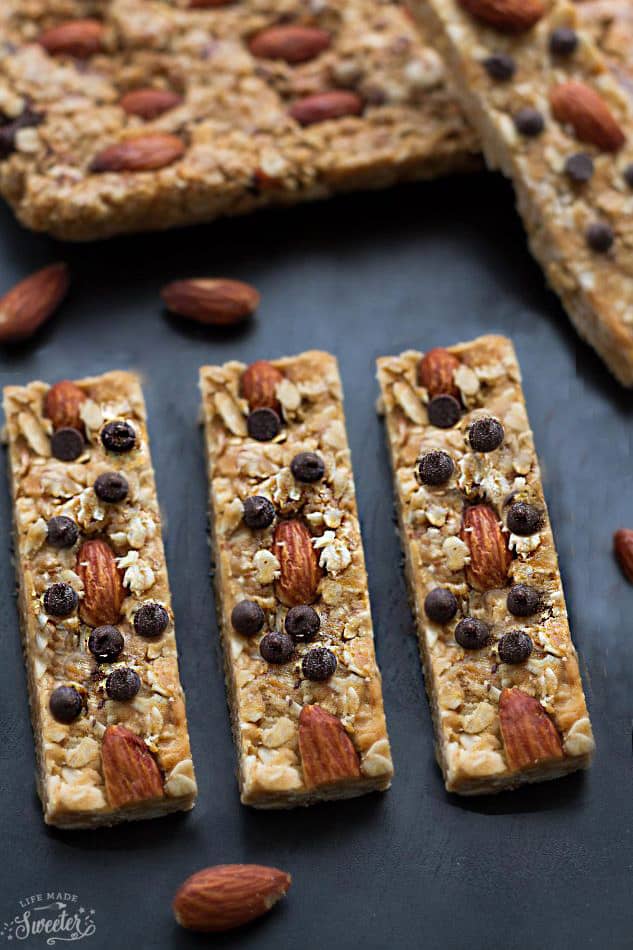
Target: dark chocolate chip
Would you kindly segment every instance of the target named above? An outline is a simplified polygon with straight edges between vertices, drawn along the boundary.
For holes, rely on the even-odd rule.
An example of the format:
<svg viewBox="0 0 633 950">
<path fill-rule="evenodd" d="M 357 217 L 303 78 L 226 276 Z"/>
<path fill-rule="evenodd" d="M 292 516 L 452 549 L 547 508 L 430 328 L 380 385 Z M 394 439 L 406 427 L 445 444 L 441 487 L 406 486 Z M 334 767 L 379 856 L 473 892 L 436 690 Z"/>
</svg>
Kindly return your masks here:
<svg viewBox="0 0 633 950">
<path fill-rule="evenodd" d="M 524 502 L 517 502 L 509 508 L 507 516 L 507 526 L 510 531 L 516 535 L 525 536 L 531 535 L 537 531 L 541 525 L 542 521 L 539 511 L 533 506 Z"/>
<path fill-rule="evenodd" d="M 103 501 L 110 503 L 114 503 L 119 502 L 125 499 L 128 493 L 129 487 L 127 480 L 121 473 L 115 472 L 107 472 L 99 475 L 94 484 L 94 490 L 98 497 Z"/>
<path fill-rule="evenodd" d="M 273 522 L 275 515 L 275 510 L 271 501 L 263 496 L 254 495 L 245 499 L 243 507 L 243 519 L 245 524 L 250 528 L 254 530 L 262 530 L 270 526 Z"/>
<path fill-rule="evenodd" d="M 461 416 L 461 406 L 457 399 L 451 395 L 447 394 L 439 394 L 429 401 L 427 408 L 428 418 L 430 423 L 435 426 L 444 429 L 453 427 L 459 420 Z"/>
<path fill-rule="evenodd" d="M 91 633 L 88 642 L 88 648 L 95 658 L 100 663 L 109 663 L 115 661 L 123 650 L 124 644 L 124 638 L 120 631 L 115 627 L 110 625 L 104 625 L 94 629 Z"/>
<path fill-rule="evenodd" d="M 76 608 L 78 600 L 75 590 L 67 583 L 59 582 L 52 585 L 45 591 L 43 600 L 44 608 L 49 615 L 62 618 L 70 615 Z"/>
<path fill-rule="evenodd" d="M 535 137 L 541 134 L 544 129 L 544 120 L 542 114 L 535 109 L 526 107 L 519 110 L 514 117 L 514 123 L 517 130 L 520 134 L 526 137 Z"/>
<path fill-rule="evenodd" d="M 487 624 L 480 620 L 475 618 L 468 617 L 460 621 L 455 628 L 455 639 L 459 645 L 468 650 L 477 650 L 483 648 L 489 640 L 490 633 Z"/>
<path fill-rule="evenodd" d="M 571 181 L 576 184 L 582 184 L 587 182 L 592 176 L 594 172 L 594 164 L 591 157 L 588 153 L 580 152 L 571 155 L 566 160 L 564 167 L 564 172 Z"/>
<path fill-rule="evenodd" d="M 317 453 L 311 452 L 303 452 L 296 455 L 292 460 L 290 466 L 292 474 L 297 481 L 301 482 L 310 483 L 318 481 L 322 479 L 325 473 L 325 466 L 323 460 Z"/>
<path fill-rule="evenodd" d="M 111 699 L 118 701 L 128 701 L 134 698 L 138 693 L 140 689 L 141 683 L 139 676 L 134 670 L 124 667 L 118 667 L 106 678 L 106 692 Z"/>
<path fill-rule="evenodd" d="M 266 634 L 262 639 L 260 643 L 260 654 L 268 663 L 277 664 L 283 664 L 289 661 L 294 652 L 294 642 L 288 634 L 275 631 Z"/>
<path fill-rule="evenodd" d="M 47 542 L 52 546 L 59 549 L 71 547 L 75 544 L 79 536 L 79 529 L 76 523 L 69 517 L 61 515 L 50 519 L 47 525 Z"/>
<path fill-rule="evenodd" d="M 43 120 L 43 116 L 27 107 L 18 117 L 0 128 L 0 160 L 7 158 L 15 150 L 16 144 L 16 136 L 19 131 L 24 128 L 38 126 Z"/>
<path fill-rule="evenodd" d="M 568 27 L 559 27 L 552 31 L 549 40 L 549 49 L 552 54 L 556 56 L 563 57 L 571 55 L 576 49 L 578 45 L 578 37 L 575 31 Z"/>
<path fill-rule="evenodd" d="M 506 81 L 512 78 L 516 71 L 516 63 L 512 57 L 503 53 L 494 53 L 483 60 L 484 67 L 491 78 L 498 81 Z"/>
<path fill-rule="evenodd" d="M 52 715 L 59 722 L 66 724 L 73 722 L 82 712 L 83 704 L 82 698 L 79 692 L 73 686 L 59 686 L 51 693 L 49 701 L 49 707 Z"/>
<path fill-rule="evenodd" d="M 115 420 L 105 425 L 101 432 L 101 440 L 103 445 L 106 450 L 119 454 L 128 452 L 132 450 L 136 443 L 136 432 L 130 423 L 120 420 Z"/>
<path fill-rule="evenodd" d="M 305 655 L 302 661 L 302 670 L 303 676 L 312 681 L 320 682 L 329 679 L 335 672 L 337 665 L 337 661 L 335 655 L 328 649 L 323 647 L 319 647 L 311 650 Z"/>
<path fill-rule="evenodd" d="M 258 633 L 263 627 L 265 620 L 265 615 L 261 606 L 254 601 L 244 600 L 236 604 L 231 615 L 231 622 L 235 630 L 242 635 L 250 637 Z"/>
<path fill-rule="evenodd" d="M 451 620 L 456 614 L 458 607 L 457 601 L 453 593 L 447 589 L 438 587 L 430 591 L 425 598 L 424 607 L 427 617 L 437 623 L 444 624 Z"/>
<path fill-rule="evenodd" d="M 416 472 L 417 480 L 422 484 L 438 486 L 446 483 L 452 475 L 454 470 L 454 464 L 450 456 L 445 451 L 432 451 L 420 457 L 416 463 Z"/>
<path fill-rule="evenodd" d="M 153 638 L 160 636 L 166 629 L 169 623 L 169 614 L 165 607 L 160 604 L 153 602 L 148 602 L 140 606 L 134 615 L 133 622 L 135 631 L 138 635 L 146 637 Z"/>
<path fill-rule="evenodd" d="M 73 461 L 79 457 L 83 452 L 85 443 L 82 434 L 77 429 L 70 427 L 63 427 L 56 430 L 51 437 L 51 450 L 54 457 L 62 461 Z"/>
<path fill-rule="evenodd" d="M 507 596 L 507 607 L 510 613 L 516 616 L 529 616 L 535 613 L 541 607 L 541 594 L 534 588 L 524 584 L 517 584 L 511 588 Z"/>
<path fill-rule="evenodd" d="M 532 639 L 525 633 L 521 631 L 512 631 L 501 637 L 498 646 L 498 654 L 501 661 L 510 664 L 517 664 L 523 662 L 529 657 L 533 649 Z"/>
<path fill-rule="evenodd" d="M 284 626 L 285 630 L 292 638 L 295 643 L 307 643 L 314 640 L 320 628 L 321 623 L 319 615 L 313 608 L 307 605 L 300 605 L 290 608 L 286 616 Z"/>
<path fill-rule="evenodd" d="M 627 185 L 631 188 L 633 188 L 633 163 L 629 163 L 625 168 L 623 174 L 624 179 Z"/>
<path fill-rule="evenodd" d="M 599 253 L 605 253 L 611 248 L 614 242 L 614 234 L 612 229 L 608 224 L 601 222 L 593 222 L 587 226 L 585 233 L 585 238 L 588 245 L 591 249 Z"/>
<path fill-rule="evenodd" d="M 256 409 L 249 413 L 247 420 L 247 427 L 249 436 L 258 441 L 264 442 L 273 440 L 279 433 L 281 429 L 281 421 L 279 415 L 272 409 L 264 407 Z"/>
<path fill-rule="evenodd" d="M 468 429 L 468 436 L 471 447 L 475 452 L 486 453 L 495 450 L 501 445 L 504 439 L 504 431 L 503 427 L 495 417 L 483 417 L 475 420 Z"/>
</svg>

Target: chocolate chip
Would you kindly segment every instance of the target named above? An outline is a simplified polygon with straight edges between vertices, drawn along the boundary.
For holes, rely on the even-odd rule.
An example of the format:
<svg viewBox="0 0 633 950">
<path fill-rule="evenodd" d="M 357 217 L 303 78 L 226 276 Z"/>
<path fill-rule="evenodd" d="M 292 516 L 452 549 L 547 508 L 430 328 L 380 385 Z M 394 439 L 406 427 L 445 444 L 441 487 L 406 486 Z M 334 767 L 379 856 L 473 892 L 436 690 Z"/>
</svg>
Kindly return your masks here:
<svg viewBox="0 0 633 950">
<path fill-rule="evenodd" d="M 328 649 L 323 647 L 319 647 L 309 651 L 304 657 L 302 661 L 302 670 L 303 676 L 312 681 L 322 682 L 330 678 L 335 672 L 337 665 L 337 661 L 335 655 Z"/>
<path fill-rule="evenodd" d="M 281 429 L 281 421 L 278 414 L 272 409 L 263 407 L 256 409 L 249 413 L 247 420 L 247 427 L 249 436 L 258 441 L 264 442 L 273 440 L 279 433 Z"/>
<path fill-rule="evenodd" d="M 470 650 L 477 650 L 483 648 L 489 640 L 490 633 L 487 624 L 480 620 L 475 618 L 468 617 L 460 621 L 456 626 L 454 635 L 457 643 L 465 649 Z"/>
<path fill-rule="evenodd" d="M 292 639 L 288 634 L 274 631 L 267 634 L 263 637 L 260 643 L 260 654 L 268 663 L 277 664 L 283 664 L 289 661 L 294 652 L 294 643 Z"/>
<path fill-rule="evenodd" d="M 321 623 L 319 615 L 312 607 L 305 605 L 300 605 L 290 608 L 286 616 L 284 626 L 285 630 L 292 638 L 295 643 L 307 643 L 314 640 L 320 628 Z"/>
<path fill-rule="evenodd" d="M 95 658 L 100 663 L 107 663 L 115 661 L 122 651 L 124 646 L 124 638 L 120 631 L 115 627 L 110 625 L 104 625 L 94 629 L 91 633 L 88 642 L 88 648 Z"/>
<path fill-rule="evenodd" d="M 483 65 L 490 77 L 495 80 L 500 81 L 506 81 L 512 78 L 516 70 L 516 65 L 514 59 L 509 55 L 502 53 L 495 53 L 483 60 Z"/>
<path fill-rule="evenodd" d="M 553 55 L 562 57 L 571 55 L 576 49 L 578 45 L 578 37 L 575 31 L 568 27 L 559 27 L 552 31 L 549 40 L 549 50 Z"/>
<path fill-rule="evenodd" d="M 438 587 L 430 591 L 425 598 L 424 607 L 427 617 L 437 623 L 444 624 L 451 620 L 456 614 L 458 607 L 457 601 L 453 593 L 447 589 Z"/>
<path fill-rule="evenodd" d="M 245 524 L 250 528 L 254 530 L 262 530 L 270 526 L 273 522 L 275 515 L 275 510 L 273 505 L 266 497 L 254 495 L 245 499 L 243 507 L 243 519 Z"/>
<path fill-rule="evenodd" d="M 116 420 L 105 425 L 101 432 L 101 442 L 106 450 L 119 454 L 128 452 L 132 450 L 136 443 L 136 432 L 130 423 L 120 420 Z"/>
<path fill-rule="evenodd" d="M 258 633 L 263 627 L 265 620 L 265 615 L 261 606 L 254 601 L 244 600 L 236 604 L 231 615 L 231 623 L 235 630 L 242 635 L 250 637 Z"/>
<path fill-rule="evenodd" d="M 537 531 L 541 524 L 541 516 L 538 510 L 532 505 L 523 502 L 519 502 L 514 504 L 509 508 L 507 516 L 507 526 L 510 531 L 516 535 L 525 536 L 531 535 Z"/>
<path fill-rule="evenodd" d="M 111 699 L 118 701 L 128 701 L 134 698 L 138 693 L 140 689 L 141 683 L 139 676 L 134 670 L 124 667 L 119 667 L 112 672 L 106 679 L 106 692 Z"/>
<path fill-rule="evenodd" d="M 48 521 L 47 528 L 47 542 L 52 546 L 59 549 L 71 547 L 75 544 L 79 536 L 79 529 L 76 523 L 69 517 L 61 515 L 55 516 Z"/>
<path fill-rule="evenodd" d="M 142 604 L 135 613 L 133 620 L 134 629 L 137 634 L 144 637 L 154 638 L 160 636 L 166 629 L 169 623 L 169 614 L 165 607 L 160 604 L 152 602 Z"/>
<path fill-rule="evenodd" d="M 51 450 L 54 457 L 62 461 L 73 461 L 81 455 L 84 449 L 84 440 L 82 434 L 77 429 L 70 427 L 63 427 L 56 430 L 51 437 Z"/>
<path fill-rule="evenodd" d="M 59 582 L 48 587 L 44 594 L 43 603 L 45 610 L 49 615 L 62 618 L 70 615 L 76 608 L 78 600 L 75 590 L 67 583 Z"/>
<path fill-rule="evenodd" d="M 580 184 L 586 183 L 592 176 L 594 172 L 594 164 L 590 155 L 586 153 L 580 152 L 572 155 L 567 158 L 564 166 L 564 171 L 567 176 L 573 183 Z"/>
<path fill-rule="evenodd" d="M 99 475 L 94 484 L 94 489 L 97 497 L 106 502 L 111 503 L 119 502 L 125 499 L 128 493 L 129 487 L 127 480 L 121 473 L 115 472 L 107 472 Z"/>
<path fill-rule="evenodd" d="M 309 483 L 315 482 L 321 480 L 325 473 L 325 466 L 323 460 L 317 453 L 311 452 L 303 452 L 296 455 L 292 460 L 290 466 L 291 471 L 295 479 L 300 482 Z"/>
<path fill-rule="evenodd" d="M 588 245 L 591 249 L 599 253 L 605 253 L 612 247 L 614 240 L 614 234 L 612 228 L 604 222 L 593 222 L 585 229 L 585 238 Z"/>
<path fill-rule="evenodd" d="M 501 637 L 498 646 L 498 652 L 500 660 L 505 663 L 512 664 L 517 664 L 526 660 L 532 652 L 533 646 L 531 639 L 527 634 L 521 631 L 512 631 Z"/>
<path fill-rule="evenodd" d="M 468 429 L 468 436 L 471 447 L 475 452 L 486 453 L 495 450 L 501 445 L 504 439 L 504 431 L 503 427 L 495 417 L 484 417 L 475 420 Z"/>
<path fill-rule="evenodd" d="M 516 616 L 529 616 L 535 613 L 541 607 L 541 594 L 534 588 L 524 584 L 517 584 L 511 588 L 507 596 L 507 607 L 510 613 Z"/>
<path fill-rule="evenodd" d="M 429 401 L 427 408 L 428 418 L 430 423 L 435 426 L 444 429 L 453 427 L 459 420 L 461 416 L 461 408 L 460 404 L 456 398 L 448 394 L 439 394 Z"/>
<path fill-rule="evenodd" d="M 82 713 L 83 703 L 80 693 L 73 686 L 59 686 L 51 693 L 49 701 L 49 708 L 54 718 L 59 722 L 66 724 L 71 723 Z"/>
<path fill-rule="evenodd" d="M 445 451 L 432 451 L 420 457 L 416 463 L 416 476 L 419 483 L 429 485 L 439 485 L 444 484 L 449 480 L 453 473 L 454 469 L 454 464 L 450 456 Z"/>
<path fill-rule="evenodd" d="M 514 123 L 517 130 L 520 134 L 526 137 L 535 137 L 542 133 L 544 126 L 544 119 L 540 112 L 530 107 L 525 107 L 518 111 L 514 117 Z"/>
<path fill-rule="evenodd" d="M 15 150 L 17 133 L 24 128 L 38 126 L 43 120 L 43 115 L 34 111 L 27 107 L 16 119 L 4 125 L 0 129 L 0 160 L 7 158 Z"/>
<path fill-rule="evenodd" d="M 623 176 L 626 183 L 630 188 L 633 188 L 633 163 L 627 165 L 623 172 Z"/>
</svg>

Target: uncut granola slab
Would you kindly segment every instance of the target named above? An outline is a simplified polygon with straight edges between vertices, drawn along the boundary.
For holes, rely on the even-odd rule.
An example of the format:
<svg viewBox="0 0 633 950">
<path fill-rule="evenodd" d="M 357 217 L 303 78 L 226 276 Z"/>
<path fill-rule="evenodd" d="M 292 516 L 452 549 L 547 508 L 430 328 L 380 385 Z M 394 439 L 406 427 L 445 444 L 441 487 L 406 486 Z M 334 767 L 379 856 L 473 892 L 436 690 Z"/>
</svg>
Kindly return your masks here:
<svg viewBox="0 0 633 950">
<path fill-rule="evenodd" d="M 594 743 L 566 611 L 557 558 L 521 386 L 519 369 L 511 342 L 503 337 L 488 336 L 463 344 L 422 354 L 414 351 L 378 359 L 378 373 L 395 484 L 396 501 L 407 578 L 436 736 L 436 753 L 448 791 L 464 794 L 493 793 L 525 783 L 551 779 L 590 765 Z"/>
<path fill-rule="evenodd" d="M 586 32 L 579 27 L 576 7 L 537 0 L 524 4 L 499 3 L 500 16 L 490 15 L 491 0 L 412 0 L 412 6 L 429 28 L 434 30 L 456 85 L 457 95 L 480 137 L 487 162 L 512 179 L 531 248 L 581 336 L 591 344 L 621 383 L 633 386 L 633 236 L 630 223 L 633 204 L 633 103 Z"/>
<path fill-rule="evenodd" d="M 159 510 L 148 443 L 145 406 L 138 377 L 123 371 L 72 382 L 65 380 L 50 387 L 42 382 L 4 388 L 4 397 L 15 522 L 15 549 L 22 634 L 37 761 L 37 782 L 46 823 L 65 828 L 88 828 L 190 809 L 197 798 L 183 693 L 180 681 Z"/>
<path fill-rule="evenodd" d="M 201 368 L 201 383 L 211 496 L 217 608 L 223 641 L 228 696 L 238 760 L 241 795 L 243 803 L 268 808 L 311 804 L 319 800 L 351 797 L 389 786 L 393 769 L 384 716 L 380 674 L 376 663 L 365 566 L 337 364 L 330 354 L 315 351 L 270 362 L 259 361 L 249 367 L 236 362 Z"/>
<path fill-rule="evenodd" d="M 165 228 L 249 211 L 265 205 L 294 203 L 352 189 L 378 187 L 479 165 L 477 142 L 448 89 L 441 58 L 420 36 L 401 6 L 381 0 L 329 0 L 315 4 L 292 0 L 244 0 L 203 10 L 161 0 L 54 0 L 4 0 L 0 20 L 0 190 L 25 226 L 69 239 L 91 239 L 128 231 Z"/>
</svg>

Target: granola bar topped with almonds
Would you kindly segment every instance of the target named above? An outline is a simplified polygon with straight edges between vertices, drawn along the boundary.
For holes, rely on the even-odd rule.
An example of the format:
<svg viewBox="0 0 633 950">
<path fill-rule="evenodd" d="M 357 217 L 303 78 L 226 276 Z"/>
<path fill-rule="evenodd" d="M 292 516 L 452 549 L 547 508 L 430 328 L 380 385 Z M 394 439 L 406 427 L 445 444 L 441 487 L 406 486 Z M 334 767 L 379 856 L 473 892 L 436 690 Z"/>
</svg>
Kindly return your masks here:
<svg viewBox="0 0 633 950">
<path fill-rule="evenodd" d="M 437 755 L 448 790 L 463 794 L 493 793 L 525 783 L 554 778 L 589 765 L 594 744 L 568 619 L 554 544 L 515 354 L 509 339 L 489 335 L 459 346 L 378 359 L 378 368 L 408 585 L 415 616 L 428 696 L 435 725 Z"/>
<path fill-rule="evenodd" d="M 289 807 L 326 799 L 350 797 L 389 786 L 393 770 L 383 708 L 380 674 L 376 662 L 365 566 L 336 358 L 322 352 L 307 352 L 295 357 L 257 362 L 249 366 L 236 362 L 201 368 L 201 381 L 211 497 L 217 607 L 224 648 L 227 688 L 237 754 L 242 802 L 259 807 Z"/>
<path fill-rule="evenodd" d="M 197 794 L 178 662 L 159 512 L 147 434 L 145 405 L 137 377 L 126 372 L 114 372 L 74 382 L 65 380 L 51 386 L 41 382 L 4 388 L 4 398 L 15 521 L 15 540 L 21 622 L 38 767 L 38 787 L 47 823 L 67 828 L 95 827 L 192 808 Z"/>
</svg>

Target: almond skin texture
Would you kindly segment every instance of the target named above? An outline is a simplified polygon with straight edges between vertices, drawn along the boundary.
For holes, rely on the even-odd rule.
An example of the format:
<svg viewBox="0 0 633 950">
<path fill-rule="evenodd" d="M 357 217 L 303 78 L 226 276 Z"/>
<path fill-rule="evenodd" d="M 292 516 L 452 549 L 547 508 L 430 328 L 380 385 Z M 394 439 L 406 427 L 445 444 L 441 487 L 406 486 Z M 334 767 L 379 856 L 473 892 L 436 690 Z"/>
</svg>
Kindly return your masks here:
<svg viewBox="0 0 633 950">
<path fill-rule="evenodd" d="M 281 408 L 276 396 L 276 387 L 284 378 L 282 373 L 269 362 L 261 360 L 247 366 L 241 378 L 241 394 L 247 400 L 250 411 L 261 408 L 272 408 L 280 415 Z"/>
<path fill-rule="evenodd" d="M 66 263 L 56 263 L 34 273 L 16 285 L 0 299 L 0 343 L 10 343 L 22 341 L 32 336 L 38 328 L 52 316 L 66 295 L 69 285 L 69 273 Z"/>
<path fill-rule="evenodd" d="M 260 301 L 260 295 L 254 287 L 237 280 L 196 278 L 172 282 L 161 289 L 161 296 L 167 307 L 171 312 L 206 325 L 229 326 L 237 324 L 248 318 L 256 309 Z"/>
<path fill-rule="evenodd" d="M 621 569 L 623 574 L 630 583 L 633 584 L 633 530 L 629 529 L 620 529 L 615 532 L 613 540 L 614 546 L 614 553 Z"/>
<path fill-rule="evenodd" d="M 519 34 L 530 29 L 541 19 L 545 12 L 545 8 L 540 0 L 459 0 L 460 5 L 473 17 L 483 23 L 494 28 L 503 33 L 514 34 Z"/>
<path fill-rule="evenodd" d="M 282 60 L 290 64 L 301 63 L 312 59 L 328 48 L 331 43 L 331 36 L 327 31 L 317 28 L 298 25 L 283 25 L 268 28 L 254 35 L 249 42 L 250 51 L 256 57 Z"/>
<path fill-rule="evenodd" d="M 363 110 L 363 101 L 356 93 L 345 90 L 333 90 L 315 94 L 296 101 L 289 110 L 289 115 L 302 126 L 309 126 L 313 124 L 346 116 L 360 115 Z"/>
<path fill-rule="evenodd" d="M 625 141 L 625 136 L 602 97 L 592 88 L 580 82 L 572 81 L 555 86 L 550 92 L 550 102 L 553 115 L 560 123 L 572 125 L 577 138 L 581 141 L 592 144 L 607 152 L 614 152 L 621 148 Z"/>
<path fill-rule="evenodd" d="M 427 389 L 430 399 L 440 394 L 449 394 L 460 400 L 460 394 L 453 377 L 456 369 L 460 366 L 460 362 L 453 354 L 442 348 L 434 348 L 426 353 L 421 359 L 418 365 L 418 383 Z"/>
<path fill-rule="evenodd" d="M 120 724 L 107 727 L 102 744 L 102 765 L 107 798 L 111 808 L 121 808 L 149 800 L 163 797 L 163 780 L 157 763 L 142 739 Z"/>
<path fill-rule="evenodd" d="M 62 380 L 51 386 L 46 395 L 44 405 L 45 413 L 52 422 L 54 430 L 66 427 L 71 427 L 80 431 L 84 432 L 84 425 L 80 415 L 81 408 L 87 397 L 84 392 L 72 382 L 68 380 Z"/>
<path fill-rule="evenodd" d="M 181 926 L 189 930 L 206 933 L 227 931 L 253 921 L 271 909 L 287 892 L 291 883 L 290 875 L 278 869 L 259 865 L 234 864 L 211 867 L 199 871 L 187 879 L 178 890 L 173 901 L 173 909 L 176 920 Z"/>
<path fill-rule="evenodd" d="M 82 59 L 87 58 L 101 51 L 103 45 L 104 27 L 99 21 L 92 19 L 79 19 L 62 23 L 43 32 L 38 39 L 38 43 L 52 55 L 67 55 Z"/>
<path fill-rule="evenodd" d="M 188 7 L 190 9 L 212 9 L 230 5 L 236 1 L 234 0 L 189 0 Z"/>
<path fill-rule="evenodd" d="M 183 156 L 185 149 L 183 141 L 176 136 L 165 133 L 148 133 L 123 140 L 105 148 L 94 158 L 90 166 L 90 171 L 96 173 L 131 171 L 135 172 L 157 170 L 172 164 Z"/>
<path fill-rule="evenodd" d="M 84 542 L 78 553 L 76 570 L 84 585 L 84 596 L 80 603 L 80 616 L 83 621 L 93 627 L 109 624 L 116 624 L 120 617 L 122 604 L 125 597 L 125 590 L 122 583 L 121 573 L 117 567 L 113 551 L 105 541 L 98 539 Z"/>
<path fill-rule="evenodd" d="M 279 559 L 281 573 L 275 584 L 276 595 L 283 604 L 289 607 L 313 603 L 316 598 L 323 570 L 319 567 L 317 554 L 312 543 L 312 537 L 304 522 L 297 520 L 277 522 L 273 537 L 273 553 Z"/>
<path fill-rule="evenodd" d="M 317 705 L 309 705 L 302 709 L 299 720 L 299 745 L 305 785 L 309 789 L 338 783 L 361 775 L 358 755 L 340 720 Z"/>
<path fill-rule="evenodd" d="M 146 120 L 152 120 L 183 103 L 183 97 L 171 90 L 147 88 L 132 90 L 120 98 L 119 104 L 127 114 L 136 116 Z"/>
<path fill-rule="evenodd" d="M 516 688 L 503 690 L 499 702 L 499 712 L 500 724 L 506 758 L 511 769 L 516 771 L 529 769 L 545 761 L 562 758 L 564 755 L 559 734 L 554 724 L 537 699 Z"/>
<path fill-rule="evenodd" d="M 505 586 L 510 565 L 512 561 L 512 555 L 508 547 L 506 534 L 502 531 L 495 513 L 488 505 L 476 505 L 465 509 L 462 522 L 461 539 L 469 546 L 471 558 L 470 564 L 466 565 L 466 578 L 471 587 L 480 592 Z"/>
</svg>

